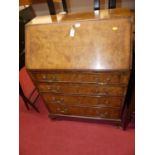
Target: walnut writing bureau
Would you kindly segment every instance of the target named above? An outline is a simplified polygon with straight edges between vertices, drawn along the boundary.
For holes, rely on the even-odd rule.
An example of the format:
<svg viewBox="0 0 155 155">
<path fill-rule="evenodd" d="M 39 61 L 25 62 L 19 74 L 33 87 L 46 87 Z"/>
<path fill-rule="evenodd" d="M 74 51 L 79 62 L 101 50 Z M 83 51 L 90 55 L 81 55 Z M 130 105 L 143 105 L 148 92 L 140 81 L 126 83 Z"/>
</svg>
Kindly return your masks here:
<svg viewBox="0 0 155 155">
<path fill-rule="evenodd" d="M 131 10 L 119 9 L 113 9 L 111 10 L 103 10 L 92 12 L 69 14 L 60 14 L 52 16 L 48 16 L 36 17 L 26 25 L 26 67 L 32 79 L 44 101 L 51 117 L 60 116 L 76 117 L 96 119 L 101 119 L 118 123 L 124 127 L 125 123 L 125 113 L 126 105 L 125 98 L 129 82 L 132 60 L 132 23 L 133 19 Z"/>
</svg>

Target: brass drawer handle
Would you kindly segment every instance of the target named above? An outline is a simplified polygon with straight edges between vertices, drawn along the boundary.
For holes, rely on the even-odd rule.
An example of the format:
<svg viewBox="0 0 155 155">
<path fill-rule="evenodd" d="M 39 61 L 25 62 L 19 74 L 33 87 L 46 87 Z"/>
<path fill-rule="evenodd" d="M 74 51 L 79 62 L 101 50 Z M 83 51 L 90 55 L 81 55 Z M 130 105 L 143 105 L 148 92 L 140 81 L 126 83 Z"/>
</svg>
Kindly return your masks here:
<svg viewBox="0 0 155 155">
<path fill-rule="evenodd" d="M 52 81 L 56 81 L 57 80 L 55 75 L 54 75 L 48 80 Z M 42 74 L 42 78 L 45 80 L 49 79 L 46 77 L 48 76 L 44 74 L 43 76 Z"/>
<path fill-rule="evenodd" d="M 109 83 L 111 80 L 111 78 L 109 77 L 107 78 L 102 82 L 97 83 L 100 85 L 103 85 Z M 98 81 L 97 80 L 97 82 L 98 82 Z"/>
<path fill-rule="evenodd" d="M 100 85 L 104 85 L 106 83 L 101 82 L 97 83 Z"/>
<path fill-rule="evenodd" d="M 55 93 L 59 93 L 61 91 L 54 89 L 52 89 L 51 92 Z"/>
<path fill-rule="evenodd" d="M 57 107 L 59 108 L 56 108 L 58 112 L 63 113 L 67 113 L 68 109 L 67 108 L 63 108 Z"/>
<path fill-rule="evenodd" d="M 56 103 L 62 104 L 64 101 L 64 99 L 59 99 L 61 100 L 56 100 Z"/>
<path fill-rule="evenodd" d="M 53 102 L 60 104 L 64 103 L 64 99 L 63 98 L 57 99 L 54 97 L 52 99 Z"/>
<path fill-rule="evenodd" d="M 67 113 L 67 109 L 63 109 L 65 110 L 60 110 L 61 113 Z"/>
<path fill-rule="evenodd" d="M 60 91 L 60 87 L 48 87 L 47 89 L 54 93 L 59 93 Z"/>
</svg>

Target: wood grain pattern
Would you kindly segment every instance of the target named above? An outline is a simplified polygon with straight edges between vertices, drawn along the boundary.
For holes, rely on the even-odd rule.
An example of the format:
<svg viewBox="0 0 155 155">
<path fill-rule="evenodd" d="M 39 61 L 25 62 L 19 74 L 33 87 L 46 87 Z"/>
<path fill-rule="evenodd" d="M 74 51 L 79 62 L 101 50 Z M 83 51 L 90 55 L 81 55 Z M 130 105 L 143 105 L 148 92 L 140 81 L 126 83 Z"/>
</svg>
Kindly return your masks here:
<svg viewBox="0 0 155 155">
<path fill-rule="evenodd" d="M 62 105 L 65 104 L 70 106 L 71 105 L 76 105 L 91 106 L 95 106 L 112 107 L 121 107 L 123 102 L 123 98 L 121 97 L 116 97 L 110 96 L 112 97 L 105 96 L 103 97 L 99 96 L 101 97 L 88 96 L 90 97 L 82 96 L 71 96 L 61 95 L 57 94 L 55 95 L 51 93 L 42 93 L 42 95 L 44 99 L 47 103 L 53 103 Z"/>
<path fill-rule="evenodd" d="M 77 106 L 61 106 L 57 104 L 50 104 L 52 103 L 48 104 L 49 109 L 50 109 L 52 114 L 61 114 L 69 116 L 70 115 L 81 116 L 92 117 L 96 117 L 114 119 L 119 119 L 121 114 L 121 110 L 119 109 L 103 108 L 97 107 L 93 108 L 95 107 L 82 107 L 75 105 Z"/>
<path fill-rule="evenodd" d="M 125 119 L 121 116 L 124 112 L 124 107 L 126 107 L 125 98 L 130 76 L 132 57 L 131 52 L 132 48 L 132 15 L 131 11 L 116 9 L 109 10 L 87 13 L 71 14 L 52 16 L 37 18 L 30 22 L 26 27 L 26 67 L 40 94 L 45 102 L 51 116 L 63 116 L 102 119 L 118 122 L 122 121 L 124 127 Z M 75 30 L 74 34 L 70 34 L 71 30 Z"/>
<path fill-rule="evenodd" d="M 49 24 L 28 24 L 26 27 L 26 64 L 27 69 L 96 69 L 98 70 L 103 69 L 107 70 L 114 69 L 130 69 L 131 37 L 132 26 L 131 21 L 131 17 L 122 18 L 118 18 L 116 13 L 116 18 L 102 19 L 98 20 L 94 18 L 94 20 L 90 20 L 76 21 L 74 16 L 74 21 L 66 22 L 62 21 Z M 74 27 L 75 33 L 74 37 L 70 37 L 70 30 Z M 87 14 L 77 14 L 85 19 Z M 68 15 L 65 17 L 69 20 L 74 15 Z M 75 28 L 76 23 L 80 24 L 80 27 Z"/>
<path fill-rule="evenodd" d="M 82 85 L 76 84 L 70 84 L 72 83 L 64 84 L 65 83 L 59 84 L 55 83 L 51 84 L 47 83 L 38 83 L 38 87 L 41 93 L 42 92 L 49 92 L 63 94 L 78 94 L 95 95 L 100 95 L 117 96 L 124 96 L 125 92 L 126 92 L 126 88 L 118 86 L 106 86 L 108 85 L 101 86 L 89 84 L 80 84 Z"/>
<path fill-rule="evenodd" d="M 71 29 L 71 28 L 74 23 L 65 24 L 41 25 L 37 25 L 36 27 L 32 26 L 27 27 L 27 30 L 30 35 L 28 39 L 27 37 L 30 46 L 27 49 L 26 60 L 26 64 L 27 68 L 32 69 L 100 69 L 108 69 L 106 70 L 115 69 L 129 69 L 130 59 L 130 43 L 131 25 L 127 19 L 117 19 L 113 20 L 87 22 L 82 22 L 80 28 L 75 29 L 75 36 L 71 38 L 69 34 Z M 112 30 L 113 27 L 118 27 L 117 33 Z"/>
<path fill-rule="evenodd" d="M 69 71 L 64 72 L 60 71 L 59 72 L 55 72 L 49 71 L 51 72 L 44 71 L 40 72 L 34 72 L 34 74 L 32 74 L 33 79 L 39 82 L 56 82 L 60 83 L 62 82 L 66 83 L 70 82 L 77 83 L 96 83 L 101 85 L 108 84 L 127 84 L 128 82 L 129 76 L 129 72 L 116 72 L 118 73 L 110 72 L 97 72 L 99 73 L 91 72 L 75 72 L 73 73 Z"/>
</svg>

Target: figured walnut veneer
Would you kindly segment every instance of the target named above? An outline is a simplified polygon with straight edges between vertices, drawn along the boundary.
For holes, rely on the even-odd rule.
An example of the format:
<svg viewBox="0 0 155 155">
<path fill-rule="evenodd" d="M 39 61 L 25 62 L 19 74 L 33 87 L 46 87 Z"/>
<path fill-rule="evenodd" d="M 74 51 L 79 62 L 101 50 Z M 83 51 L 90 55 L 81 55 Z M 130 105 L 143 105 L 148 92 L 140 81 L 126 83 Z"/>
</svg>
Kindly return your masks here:
<svg viewBox="0 0 155 155">
<path fill-rule="evenodd" d="M 27 56 L 26 60 L 28 60 L 27 64 L 27 68 L 36 69 L 112 69 L 123 69 L 130 68 L 130 55 L 131 25 L 128 19 L 114 19 L 112 20 L 84 21 L 79 24 L 82 25 L 78 28 L 75 28 L 75 37 L 70 37 L 69 33 L 71 28 L 74 23 L 57 24 L 53 24 L 30 26 L 26 28 L 29 34 L 27 37 L 28 43 L 30 45 L 27 49 Z M 117 31 L 112 30 L 113 27 L 118 27 Z"/>
<path fill-rule="evenodd" d="M 38 17 L 26 25 L 26 67 L 41 95 L 45 102 L 51 116 L 62 116 L 79 117 L 100 119 L 109 120 L 117 122 L 124 122 L 123 113 L 126 106 L 125 99 L 130 75 L 132 56 L 131 52 L 132 50 L 132 15 L 131 11 L 122 9 L 112 9 L 114 10 L 109 10 L 87 13 L 71 14 L 41 17 Z"/>
</svg>

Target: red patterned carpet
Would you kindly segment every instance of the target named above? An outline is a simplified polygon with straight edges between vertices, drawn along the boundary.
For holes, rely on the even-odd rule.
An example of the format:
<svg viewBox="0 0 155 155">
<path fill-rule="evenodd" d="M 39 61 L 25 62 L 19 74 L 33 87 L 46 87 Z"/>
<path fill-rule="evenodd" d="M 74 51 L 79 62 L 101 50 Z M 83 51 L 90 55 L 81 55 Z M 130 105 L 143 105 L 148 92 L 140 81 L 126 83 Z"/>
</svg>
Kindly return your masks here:
<svg viewBox="0 0 155 155">
<path fill-rule="evenodd" d="M 41 98 L 39 98 L 36 104 L 40 111 L 40 113 L 38 113 L 32 109 L 29 112 L 26 108 L 21 97 L 20 97 L 19 101 L 20 121 L 19 119 L 20 125 L 20 155 L 134 155 L 134 137 L 135 139 L 134 131 L 134 127 L 130 124 L 126 131 L 123 131 L 115 126 L 101 122 L 93 121 L 76 120 L 66 119 L 50 120 L 48 117 L 48 113 Z M 32 83 L 27 74 L 24 68 L 20 73 L 20 80 L 22 84 L 23 89 L 25 90 L 25 94 L 28 95 L 33 87 Z"/>
</svg>

